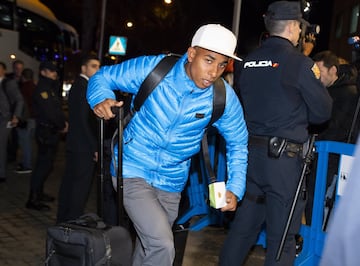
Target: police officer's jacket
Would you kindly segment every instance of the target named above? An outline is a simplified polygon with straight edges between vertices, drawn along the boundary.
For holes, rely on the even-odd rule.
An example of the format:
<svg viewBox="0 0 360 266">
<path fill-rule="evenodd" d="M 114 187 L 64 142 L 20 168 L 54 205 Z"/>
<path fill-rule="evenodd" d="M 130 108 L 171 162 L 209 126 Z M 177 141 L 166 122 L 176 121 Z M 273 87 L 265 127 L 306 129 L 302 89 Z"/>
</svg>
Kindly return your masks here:
<svg viewBox="0 0 360 266">
<path fill-rule="evenodd" d="M 53 130 L 57 131 L 61 130 L 65 128 L 65 116 L 62 110 L 61 102 L 59 97 L 56 93 L 56 88 L 57 90 L 59 82 L 40 75 L 38 83 L 33 94 L 33 106 L 34 116 L 38 125 L 50 128 Z"/>
<path fill-rule="evenodd" d="M 311 59 L 305 56 L 298 51 L 289 40 L 279 37 L 274 36 L 269 38 L 256 50 L 248 55 L 244 61 L 241 69 L 240 80 L 236 81 L 244 109 L 245 117 L 250 135 L 271 136 L 283 137 L 297 143 L 304 143 L 308 138 L 308 123 L 317 124 L 327 121 L 331 115 L 332 101 L 326 89 L 319 80 L 320 73 L 318 68 Z"/>
<path fill-rule="evenodd" d="M 185 72 L 185 65 L 187 61 L 186 53 L 178 61 L 166 76 L 148 97 L 140 109 L 134 116 L 124 131 L 123 164 L 123 178 L 139 177 L 143 178 L 154 187 L 170 192 L 181 192 L 186 184 L 189 172 L 190 158 L 200 150 L 200 143 L 212 113 L 213 85 L 205 89 L 198 88 Z M 226 106 L 223 115 L 214 124 L 226 141 L 228 174 L 227 189 L 231 191 L 240 199 L 244 195 L 247 163 L 247 131 L 240 102 L 230 85 L 226 84 Z M 114 99 L 114 94 L 112 90 L 119 90 L 133 94 L 137 93 L 142 82 L 164 55 L 158 56 L 147 56 L 135 58 L 113 66 L 104 66 L 96 74 L 90 78 L 87 93 L 88 102 L 92 108 L 97 104 L 108 98 Z M 117 158 L 117 149 L 113 157 Z"/>
</svg>

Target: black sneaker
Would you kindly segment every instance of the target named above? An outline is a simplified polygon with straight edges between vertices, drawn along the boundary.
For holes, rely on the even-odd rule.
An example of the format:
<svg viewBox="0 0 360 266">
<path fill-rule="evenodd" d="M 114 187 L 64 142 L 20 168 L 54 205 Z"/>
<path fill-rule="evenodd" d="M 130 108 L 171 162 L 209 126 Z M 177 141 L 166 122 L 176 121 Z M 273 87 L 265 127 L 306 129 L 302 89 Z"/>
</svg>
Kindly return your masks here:
<svg viewBox="0 0 360 266">
<path fill-rule="evenodd" d="M 23 167 L 22 165 L 18 165 L 15 171 L 16 173 L 21 174 L 27 174 L 32 173 L 32 169 Z"/>
<path fill-rule="evenodd" d="M 49 206 L 39 201 L 34 200 L 32 201 L 28 201 L 26 204 L 26 208 L 35 210 L 40 211 L 49 211 L 52 209 Z"/>
<path fill-rule="evenodd" d="M 56 199 L 54 197 L 45 193 L 41 193 L 38 197 L 39 201 L 48 202 L 52 202 Z"/>
</svg>

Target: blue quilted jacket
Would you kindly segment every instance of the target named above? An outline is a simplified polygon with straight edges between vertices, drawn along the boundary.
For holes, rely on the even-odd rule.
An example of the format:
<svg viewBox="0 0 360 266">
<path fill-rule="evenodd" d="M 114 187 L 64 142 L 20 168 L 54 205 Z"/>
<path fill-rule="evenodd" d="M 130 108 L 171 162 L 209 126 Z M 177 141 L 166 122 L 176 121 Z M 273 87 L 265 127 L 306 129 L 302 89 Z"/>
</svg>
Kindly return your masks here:
<svg viewBox="0 0 360 266">
<path fill-rule="evenodd" d="M 186 74 L 184 65 L 187 61 L 186 53 L 178 61 L 162 81 L 148 97 L 138 112 L 137 111 L 124 131 L 123 146 L 123 178 L 141 177 L 154 187 L 170 192 L 181 192 L 187 182 L 191 157 L 200 151 L 201 141 L 212 114 L 213 86 L 205 89 L 198 88 L 192 80 Z M 224 138 L 226 142 L 226 153 L 228 176 L 227 189 L 233 192 L 240 200 L 245 192 L 247 161 L 247 146 L 248 134 L 243 115 L 242 108 L 236 95 L 231 87 L 226 82 L 226 105 L 223 116 L 213 124 Z M 114 90 L 130 93 L 136 95 L 143 81 L 164 55 L 139 57 L 111 66 L 104 66 L 90 79 L 87 92 L 87 98 L 91 108 L 108 98 L 115 99 Z M 117 148 L 115 148 L 114 158 L 117 158 Z"/>
</svg>

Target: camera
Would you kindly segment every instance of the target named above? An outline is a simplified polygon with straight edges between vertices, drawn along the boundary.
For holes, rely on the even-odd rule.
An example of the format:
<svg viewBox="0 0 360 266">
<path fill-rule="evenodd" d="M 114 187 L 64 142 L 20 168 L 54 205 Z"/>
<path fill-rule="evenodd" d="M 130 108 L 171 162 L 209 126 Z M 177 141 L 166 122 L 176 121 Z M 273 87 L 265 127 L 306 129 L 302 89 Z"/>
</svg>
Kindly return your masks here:
<svg viewBox="0 0 360 266">
<path fill-rule="evenodd" d="M 360 48 L 360 37 L 358 36 L 353 36 L 349 38 L 348 39 L 348 44 L 352 45 L 354 49 L 355 48 L 357 50 L 359 50 Z"/>
<path fill-rule="evenodd" d="M 314 34 L 314 35 L 318 35 L 320 32 L 320 26 L 316 24 L 312 24 L 306 27 L 305 35 Z"/>
</svg>

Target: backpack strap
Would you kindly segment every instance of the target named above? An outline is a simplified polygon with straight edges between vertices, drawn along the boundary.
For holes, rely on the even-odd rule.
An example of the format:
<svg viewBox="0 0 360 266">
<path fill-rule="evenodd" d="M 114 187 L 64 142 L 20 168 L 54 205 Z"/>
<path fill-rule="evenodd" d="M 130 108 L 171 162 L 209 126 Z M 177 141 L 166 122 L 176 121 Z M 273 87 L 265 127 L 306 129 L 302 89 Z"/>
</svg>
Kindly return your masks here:
<svg viewBox="0 0 360 266">
<path fill-rule="evenodd" d="M 179 55 L 169 54 L 162 59 L 144 80 L 134 100 L 134 110 L 135 112 L 139 111 L 146 99 L 160 82 L 172 68 L 179 58 Z"/>
<path fill-rule="evenodd" d="M 147 98 L 156 87 L 166 75 L 172 68 L 180 57 L 179 55 L 173 54 L 168 54 L 160 60 L 160 61 L 155 67 L 148 75 L 140 86 L 139 90 L 134 99 L 134 105 L 127 114 L 124 119 L 123 124 L 125 128 L 133 116 L 135 112 L 139 111 L 141 107 Z"/>
<path fill-rule="evenodd" d="M 226 101 L 226 92 L 225 85 L 222 79 L 220 78 L 214 82 L 213 109 L 210 121 L 207 126 L 208 128 L 221 117 L 224 112 Z M 217 181 L 217 178 L 214 170 L 215 168 L 215 161 L 213 166 L 211 165 L 208 144 L 208 135 L 206 130 L 201 143 L 201 151 L 200 155 L 203 159 L 208 176 L 208 182 L 213 183 Z"/>
<path fill-rule="evenodd" d="M 210 121 L 208 125 L 208 127 L 210 126 L 220 118 L 224 112 L 226 101 L 226 92 L 225 85 L 222 79 L 220 78 L 214 82 L 213 107 L 213 109 Z"/>
</svg>

